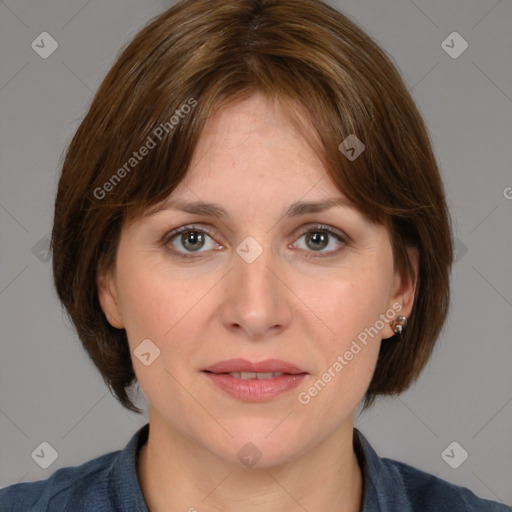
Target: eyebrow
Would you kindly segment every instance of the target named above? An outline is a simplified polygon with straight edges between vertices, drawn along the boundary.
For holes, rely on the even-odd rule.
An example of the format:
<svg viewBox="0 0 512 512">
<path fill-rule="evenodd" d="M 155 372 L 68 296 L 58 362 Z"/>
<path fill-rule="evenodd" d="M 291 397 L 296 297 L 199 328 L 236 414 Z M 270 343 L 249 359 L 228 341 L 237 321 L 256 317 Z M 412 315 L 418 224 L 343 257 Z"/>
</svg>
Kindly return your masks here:
<svg viewBox="0 0 512 512">
<path fill-rule="evenodd" d="M 200 201 L 194 202 L 189 202 L 181 200 L 170 200 L 152 209 L 143 216 L 147 217 L 166 210 L 172 210 L 181 211 L 193 214 L 209 216 L 224 219 L 231 219 L 230 214 L 220 205 L 213 203 Z M 311 213 L 316 213 L 327 210 L 334 207 L 348 207 L 353 208 L 353 205 L 345 198 L 340 197 L 336 198 L 331 198 L 319 201 L 298 201 L 290 205 L 284 212 L 281 217 L 292 218 Z"/>
</svg>

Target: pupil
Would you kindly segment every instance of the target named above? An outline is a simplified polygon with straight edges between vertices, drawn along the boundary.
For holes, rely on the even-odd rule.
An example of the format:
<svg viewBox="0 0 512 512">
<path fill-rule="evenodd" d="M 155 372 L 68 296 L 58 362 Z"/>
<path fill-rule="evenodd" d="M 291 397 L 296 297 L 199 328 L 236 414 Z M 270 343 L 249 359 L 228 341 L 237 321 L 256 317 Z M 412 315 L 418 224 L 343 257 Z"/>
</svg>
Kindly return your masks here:
<svg viewBox="0 0 512 512">
<path fill-rule="evenodd" d="M 182 236 L 182 241 L 183 245 L 193 251 L 198 250 L 203 245 L 201 244 L 198 246 L 194 245 L 200 242 L 204 242 L 203 236 L 201 233 L 194 231 L 190 231 Z"/>
<path fill-rule="evenodd" d="M 324 248 L 327 244 L 327 235 L 324 233 L 320 232 L 316 232 L 307 239 L 310 241 L 314 241 L 313 248 L 315 248 L 315 244 L 318 249 L 320 245 L 316 245 L 318 241 L 319 242 L 320 242 L 321 247 L 320 248 Z"/>
</svg>

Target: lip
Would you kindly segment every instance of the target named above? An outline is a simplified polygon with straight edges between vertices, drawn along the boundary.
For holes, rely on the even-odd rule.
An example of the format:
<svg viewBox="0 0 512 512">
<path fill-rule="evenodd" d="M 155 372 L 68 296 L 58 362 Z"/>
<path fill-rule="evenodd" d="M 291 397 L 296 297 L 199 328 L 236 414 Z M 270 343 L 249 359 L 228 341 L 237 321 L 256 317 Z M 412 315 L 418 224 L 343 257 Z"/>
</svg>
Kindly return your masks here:
<svg viewBox="0 0 512 512">
<path fill-rule="evenodd" d="M 260 402 L 270 400 L 291 390 L 298 386 L 308 373 L 289 362 L 276 359 L 269 359 L 259 362 L 251 362 L 244 359 L 232 359 L 216 363 L 202 370 L 205 375 L 219 388 L 228 394 L 240 400 L 248 402 Z M 238 379 L 228 374 L 238 372 L 251 372 L 262 373 L 279 372 L 284 374 L 266 379 Z"/>
<path fill-rule="evenodd" d="M 214 374 L 219 374 L 237 372 L 255 372 L 259 373 L 276 372 L 293 375 L 308 373 L 304 370 L 299 368 L 291 363 L 278 359 L 269 359 L 258 362 L 252 362 L 241 358 L 237 358 L 218 362 L 201 370 L 205 372 L 210 372 Z"/>
</svg>

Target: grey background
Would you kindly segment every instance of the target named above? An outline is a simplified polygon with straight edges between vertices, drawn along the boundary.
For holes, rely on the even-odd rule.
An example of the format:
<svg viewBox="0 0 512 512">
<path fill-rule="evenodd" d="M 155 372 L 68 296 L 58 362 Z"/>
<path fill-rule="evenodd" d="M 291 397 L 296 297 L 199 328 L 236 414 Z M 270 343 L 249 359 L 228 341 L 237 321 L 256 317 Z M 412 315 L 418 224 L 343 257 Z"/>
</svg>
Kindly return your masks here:
<svg viewBox="0 0 512 512">
<path fill-rule="evenodd" d="M 381 400 L 356 423 L 381 455 L 397 459 L 471 489 L 480 496 L 512 504 L 512 346 L 511 342 L 512 322 L 512 143 L 512 5 L 510 1 L 482 0 L 352 0 L 330 2 L 354 19 L 393 57 L 425 118 L 444 177 L 458 245 L 457 262 L 454 269 L 452 310 L 433 357 L 417 383 L 398 398 Z M 173 3 L 159 0 L 40 0 L 9 0 L 0 2 L 0 107 L 1 111 L 0 266 L 0 486 L 47 478 L 58 468 L 81 463 L 106 452 L 122 448 L 147 417 L 128 413 L 111 397 L 80 344 L 55 295 L 45 248 L 52 224 L 53 202 L 62 154 L 87 109 L 94 93 L 122 45 L 133 37 L 146 22 Z M 60 46 L 48 59 L 42 59 L 30 46 L 41 32 L 48 31 Z M 454 470 L 440 457 L 444 449 L 455 440 L 470 454 L 467 460 Z M 446 53 L 440 43 L 455 30 L 470 44 L 467 50 L 455 60 Z M 47 469 L 40 468 L 30 455 L 45 440 L 58 451 L 58 459 Z M 141 391 L 140 405 L 147 407 Z"/>
</svg>

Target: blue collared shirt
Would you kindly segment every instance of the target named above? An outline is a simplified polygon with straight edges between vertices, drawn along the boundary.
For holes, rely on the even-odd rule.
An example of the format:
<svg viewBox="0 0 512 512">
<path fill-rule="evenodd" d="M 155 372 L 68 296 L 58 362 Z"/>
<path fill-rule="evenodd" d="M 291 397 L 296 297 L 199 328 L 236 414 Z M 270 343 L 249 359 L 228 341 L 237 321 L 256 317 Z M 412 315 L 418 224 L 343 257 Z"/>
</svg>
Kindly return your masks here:
<svg viewBox="0 0 512 512">
<path fill-rule="evenodd" d="M 124 449 L 106 454 L 78 466 L 61 468 L 46 480 L 15 484 L 0 490 L 0 512 L 148 512 L 137 476 L 137 457 L 141 446 L 148 441 L 149 423 L 135 433 Z M 354 446 L 363 474 L 364 495 L 361 512 L 511 512 L 512 508 L 492 501 L 479 498 L 467 488 L 461 487 L 397 461 L 379 457 L 361 432 L 354 428 Z M 197 510 L 205 508 L 198 505 Z"/>
</svg>

